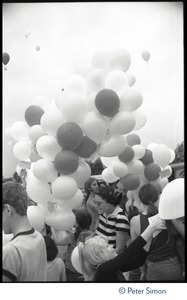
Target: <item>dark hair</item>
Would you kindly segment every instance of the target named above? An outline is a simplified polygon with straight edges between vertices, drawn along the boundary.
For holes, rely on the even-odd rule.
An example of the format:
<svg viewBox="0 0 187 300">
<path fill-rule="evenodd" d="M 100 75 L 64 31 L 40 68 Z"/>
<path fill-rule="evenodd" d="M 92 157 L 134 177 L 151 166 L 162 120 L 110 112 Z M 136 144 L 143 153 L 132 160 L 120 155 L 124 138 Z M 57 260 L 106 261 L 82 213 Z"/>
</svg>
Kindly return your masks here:
<svg viewBox="0 0 187 300">
<path fill-rule="evenodd" d="M 28 198 L 27 194 L 24 188 L 21 184 L 16 182 L 9 181 L 4 183 L 3 184 L 3 210 L 6 204 L 8 204 L 14 207 L 16 213 L 22 216 L 24 216 L 27 214 Z"/>
<path fill-rule="evenodd" d="M 92 218 L 91 214 L 86 210 L 88 209 L 83 208 L 79 209 L 76 213 L 76 219 L 77 225 L 76 230 L 74 235 L 76 240 L 77 240 L 82 230 L 89 230 L 90 226 L 92 222 Z"/>
<path fill-rule="evenodd" d="M 96 193 L 98 195 L 103 198 L 103 199 L 107 201 L 106 202 L 111 204 L 115 206 L 116 206 L 120 203 L 122 195 L 121 194 L 121 193 L 116 196 L 115 197 L 114 189 L 111 187 L 107 185 L 104 187 L 100 187 Z"/>
<path fill-rule="evenodd" d="M 90 177 L 86 183 L 84 185 L 84 189 L 86 194 L 85 199 L 85 203 L 86 203 L 89 197 L 90 193 L 90 188 L 93 181 L 97 181 L 97 182 L 99 186 L 99 183 L 97 179 L 95 178 Z"/>
<path fill-rule="evenodd" d="M 158 210 L 154 203 L 159 199 L 159 193 L 157 188 L 152 184 L 149 183 L 142 186 L 139 191 L 139 196 L 140 200 L 143 204 L 148 205 L 147 216 L 149 217 L 157 214 L 158 212 Z"/>
<path fill-rule="evenodd" d="M 47 257 L 47 261 L 53 261 L 56 257 L 58 253 L 58 249 L 56 245 L 54 240 L 50 237 L 48 236 L 44 236 L 45 243 L 46 245 Z"/>
</svg>

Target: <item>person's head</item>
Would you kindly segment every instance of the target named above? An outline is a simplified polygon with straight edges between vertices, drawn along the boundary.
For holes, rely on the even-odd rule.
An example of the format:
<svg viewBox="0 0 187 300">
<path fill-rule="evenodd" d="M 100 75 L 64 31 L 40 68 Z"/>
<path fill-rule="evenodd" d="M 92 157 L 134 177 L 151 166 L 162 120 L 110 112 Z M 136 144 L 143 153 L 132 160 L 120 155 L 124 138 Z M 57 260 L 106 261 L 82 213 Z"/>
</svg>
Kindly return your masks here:
<svg viewBox="0 0 187 300">
<path fill-rule="evenodd" d="M 114 189 L 109 186 L 106 185 L 105 187 L 100 187 L 96 192 L 95 199 L 95 203 L 99 214 L 107 213 L 108 214 L 112 213 L 117 205 L 120 203 L 121 197 L 115 197 L 114 194 Z"/>
<path fill-rule="evenodd" d="M 94 276 L 98 266 L 103 263 L 109 260 L 114 258 L 116 255 L 116 253 L 112 246 L 108 244 L 108 240 L 104 237 L 100 236 L 95 236 L 90 238 L 89 238 L 85 241 L 84 245 L 83 243 L 79 243 L 78 247 L 79 251 L 79 259 L 82 272 L 86 281 L 90 281 L 94 280 Z"/>
<path fill-rule="evenodd" d="M 45 243 L 46 247 L 47 257 L 47 261 L 53 261 L 56 257 L 58 253 L 58 249 L 56 245 L 54 240 L 50 237 L 48 236 L 44 236 Z"/>
<path fill-rule="evenodd" d="M 158 189 L 152 184 L 149 183 L 142 186 L 139 191 L 139 198 L 141 202 L 144 206 L 147 206 L 147 211 L 149 216 L 153 215 L 158 213 L 157 206 L 158 206 L 159 194 L 160 196 Z"/>
<path fill-rule="evenodd" d="M 12 226 L 14 226 L 13 222 L 14 222 L 15 219 L 23 217 L 26 217 L 27 213 L 28 199 L 27 194 L 23 186 L 20 183 L 10 181 L 8 182 L 3 183 L 3 202 L 2 206 L 3 212 L 3 227 L 5 234 L 9 234 L 12 233 Z"/>
<path fill-rule="evenodd" d="M 75 239 L 77 240 L 79 236 L 82 231 L 85 231 L 90 229 L 90 226 L 92 222 L 92 217 L 90 213 L 88 212 L 86 208 L 81 208 L 78 210 L 77 211 L 75 215 L 76 217 L 76 224 Z"/>
<path fill-rule="evenodd" d="M 90 194 L 90 192 L 91 192 L 95 193 L 99 187 L 99 185 L 98 181 L 94 178 L 90 177 L 86 183 L 85 183 L 84 187 L 86 194 Z"/>
</svg>

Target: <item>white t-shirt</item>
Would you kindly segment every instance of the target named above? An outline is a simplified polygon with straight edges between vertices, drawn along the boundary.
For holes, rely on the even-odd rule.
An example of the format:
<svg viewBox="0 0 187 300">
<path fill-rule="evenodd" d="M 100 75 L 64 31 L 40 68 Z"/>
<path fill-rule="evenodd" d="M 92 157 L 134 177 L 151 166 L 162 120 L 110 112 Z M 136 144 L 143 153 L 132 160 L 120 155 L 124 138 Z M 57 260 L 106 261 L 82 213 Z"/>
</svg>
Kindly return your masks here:
<svg viewBox="0 0 187 300">
<path fill-rule="evenodd" d="M 10 242 L 3 246 L 3 275 L 7 276 L 13 281 L 47 281 L 47 259 L 45 242 L 43 236 L 38 232 L 32 228 L 31 230 L 23 232 L 18 233 Z"/>
</svg>

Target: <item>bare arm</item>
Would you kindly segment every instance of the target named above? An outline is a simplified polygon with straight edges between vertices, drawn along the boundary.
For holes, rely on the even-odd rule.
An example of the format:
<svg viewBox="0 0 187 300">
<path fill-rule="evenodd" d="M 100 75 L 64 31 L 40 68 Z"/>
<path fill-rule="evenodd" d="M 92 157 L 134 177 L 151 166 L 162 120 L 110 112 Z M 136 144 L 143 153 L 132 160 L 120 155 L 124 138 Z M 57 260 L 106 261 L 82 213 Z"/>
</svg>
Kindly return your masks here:
<svg viewBox="0 0 187 300">
<path fill-rule="evenodd" d="M 177 231 L 181 236 L 183 238 L 185 238 L 185 225 L 181 222 L 182 221 L 178 219 L 174 219 L 172 220 L 171 220 L 174 226 Z"/>
<path fill-rule="evenodd" d="M 124 250 L 128 240 L 129 240 L 129 234 L 125 232 L 122 232 L 118 231 L 116 235 L 116 248 L 115 250 L 117 254 L 119 254 Z"/>
</svg>

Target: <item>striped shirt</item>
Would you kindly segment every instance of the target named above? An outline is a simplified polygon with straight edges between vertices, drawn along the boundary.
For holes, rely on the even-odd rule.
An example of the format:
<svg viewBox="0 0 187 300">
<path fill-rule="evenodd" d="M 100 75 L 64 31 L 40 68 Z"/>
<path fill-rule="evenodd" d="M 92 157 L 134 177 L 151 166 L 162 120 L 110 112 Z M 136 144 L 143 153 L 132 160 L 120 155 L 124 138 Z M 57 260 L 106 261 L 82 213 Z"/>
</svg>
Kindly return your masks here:
<svg viewBox="0 0 187 300">
<path fill-rule="evenodd" d="M 130 237 L 130 227 L 128 219 L 122 209 L 118 206 L 117 205 L 112 214 L 108 215 L 104 214 L 106 213 L 100 215 L 99 218 L 99 224 L 95 234 L 99 235 L 104 236 L 108 238 L 108 243 L 114 247 L 115 249 L 116 245 L 116 236 L 117 232 L 122 232 L 127 233 Z"/>
</svg>

